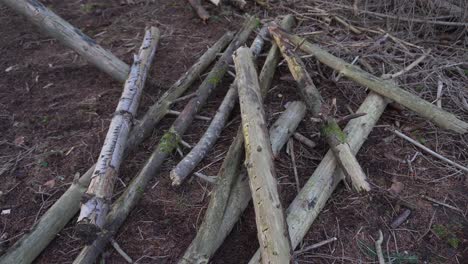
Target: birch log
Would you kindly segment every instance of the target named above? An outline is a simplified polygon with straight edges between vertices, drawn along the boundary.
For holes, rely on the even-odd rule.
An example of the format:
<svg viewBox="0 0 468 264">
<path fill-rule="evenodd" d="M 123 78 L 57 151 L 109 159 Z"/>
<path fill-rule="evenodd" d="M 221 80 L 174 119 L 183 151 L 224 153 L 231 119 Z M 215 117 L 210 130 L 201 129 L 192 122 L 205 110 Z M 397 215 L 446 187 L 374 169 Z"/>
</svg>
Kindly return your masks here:
<svg viewBox="0 0 468 264">
<path fill-rule="evenodd" d="M 59 231 L 63 228 L 78 211 L 80 207 L 80 200 L 89 185 L 95 166 L 94 164 L 78 180 L 74 181 L 67 190 L 39 220 L 31 229 L 29 233 L 25 235 L 12 246 L 0 259 L 1 264 L 15 263 L 22 264 L 31 263 L 46 247 L 54 238 Z M 132 151 L 150 134 L 154 127 L 164 115 L 170 104 L 174 100 L 184 92 L 199 76 L 208 65 L 215 59 L 217 54 L 229 43 L 232 38 L 232 34 L 227 33 L 210 48 L 204 54 L 157 102 L 147 112 L 140 123 L 131 130 L 129 141 L 128 139 L 125 152 L 128 153 Z"/>
<path fill-rule="evenodd" d="M 295 46 L 307 53 L 314 56 L 319 61 L 332 68 L 344 76 L 362 85 L 379 94 L 388 98 L 417 113 L 421 116 L 433 122 L 442 128 L 451 130 L 463 134 L 468 131 L 468 123 L 459 119 L 454 115 L 441 109 L 411 93 L 401 88 L 391 81 L 382 79 L 364 71 L 355 65 L 350 64 L 322 49 L 318 46 L 310 43 L 303 38 L 290 34 L 278 28 L 273 30 L 279 35 L 281 39 Z"/>
<path fill-rule="evenodd" d="M 326 139 L 328 144 L 339 162 L 341 167 L 352 183 L 355 190 L 360 191 L 370 191 L 370 186 L 367 180 L 364 172 L 356 158 L 352 153 L 346 139 L 346 134 L 342 131 L 337 122 L 328 109 L 322 105 L 322 98 L 319 91 L 314 84 L 310 76 L 305 69 L 305 66 L 300 57 L 293 51 L 293 47 L 289 45 L 272 29 L 272 35 L 280 49 L 283 56 L 286 60 L 289 68 L 294 78 L 298 84 L 299 91 L 304 101 L 307 105 L 311 112 L 316 117 L 320 117 L 323 121 L 321 125 L 321 133 Z"/>
<path fill-rule="evenodd" d="M 169 131 L 164 134 L 156 148 L 137 175 L 129 185 L 125 191 L 113 205 L 105 221 L 103 235 L 98 237 L 92 245 L 85 246 L 73 263 L 93 263 L 99 255 L 104 249 L 109 240 L 123 223 L 130 212 L 135 207 L 142 196 L 146 186 L 151 179 L 156 176 L 164 161 L 172 152 L 177 147 L 179 139 L 183 135 L 190 125 L 195 115 L 206 102 L 213 89 L 216 88 L 227 69 L 230 61 L 232 61 L 232 54 L 236 48 L 240 46 L 245 42 L 252 31 L 258 25 L 256 17 L 249 17 L 241 29 L 216 63 L 197 91 L 197 96 L 191 99 L 179 116 L 174 122 Z"/>
<path fill-rule="evenodd" d="M 54 13 L 37 0 L 0 0 L 4 4 L 25 17 L 32 23 L 48 34 L 61 42 L 66 46 L 72 49 L 82 56 L 101 70 L 120 82 L 124 82 L 127 78 L 130 68 L 131 67 L 103 48 L 92 39 Z"/>
<path fill-rule="evenodd" d="M 277 140 L 271 142 L 272 152 L 274 157 L 278 156 L 281 149 L 292 135 L 296 129 L 300 122 L 304 118 L 306 111 L 306 107 L 304 103 L 300 101 L 292 101 L 294 102 L 289 102 L 286 109 L 277 120 L 271 127 L 269 131 L 270 138 L 277 138 Z"/>
<path fill-rule="evenodd" d="M 238 100 L 237 85 L 235 80 L 228 91 L 208 128 L 200 140 L 184 158 L 171 170 L 170 175 L 173 186 L 178 186 L 183 182 L 203 159 L 214 145 L 218 139 L 227 121 L 230 114 Z M 254 56 L 257 57 L 261 51 L 268 33 L 268 28 L 264 26 L 254 40 L 250 48 Z"/>
<path fill-rule="evenodd" d="M 195 11 L 199 17 L 204 22 L 205 22 L 209 19 L 210 15 L 202 5 L 201 0 L 188 0 L 188 1 Z"/>
<path fill-rule="evenodd" d="M 204 220 L 199 228 L 196 236 L 179 261 L 179 264 L 207 263 L 219 247 L 230 232 L 249 202 L 251 197 L 248 181 L 248 177 L 245 169 L 241 169 L 241 162 L 243 158 L 244 144 L 241 125 L 236 136 L 227 153 L 217 177 L 217 183 L 214 187 L 208 207 L 206 211 Z M 260 74 L 259 79 L 263 98 L 271 84 L 279 59 L 279 51 L 276 45 L 273 43 Z M 289 31 L 294 25 L 294 17 L 290 15 L 285 16 L 280 25 Z"/>
<path fill-rule="evenodd" d="M 246 157 L 245 158 L 245 165 L 248 171 L 250 187 L 253 198 L 256 217 L 257 231 L 262 255 L 263 263 L 290 263 L 291 259 L 291 247 L 287 231 L 287 228 L 277 188 L 277 183 L 272 151 L 267 129 L 263 107 L 263 102 L 257 75 L 250 50 L 246 48 L 240 47 L 236 52 L 234 59 L 237 79 Z"/>
<path fill-rule="evenodd" d="M 109 208 L 114 186 L 124 154 L 124 150 L 130 130 L 135 118 L 143 88 L 155 54 L 160 35 L 159 31 L 156 27 L 152 27 L 146 30 L 143 42 L 138 54 L 134 56 L 134 62 L 132 66 L 122 94 L 113 117 L 91 179 L 90 185 L 85 193 L 87 200 L 83 202 L 78 219 L 77 233 L 86 241 L 92 242 L 102 227 Z"/>
<path fill-rule="evenodd" d="M 292 247 L 293 249 L 297 247 L 304 237 L 312 224 L 341 180 L 345 177 L 340 169 L 332 151 L 330 149 L 316 169 L 287 210 L 287 221 Z M 368 114 L 358 119 L 351 120 L 343 131 L 347 134 L 348 143 L 353 154 L 357 153 L 379 119 L 383 112 L 388 102 L 382 97 L 374 93 L 370 93 L 357 111 L 357 113 L 366 113 Z M 249 263 L 251 264 L 260 263 L 261 258 L 260 250 L 259 249 Z"/>
</svg>

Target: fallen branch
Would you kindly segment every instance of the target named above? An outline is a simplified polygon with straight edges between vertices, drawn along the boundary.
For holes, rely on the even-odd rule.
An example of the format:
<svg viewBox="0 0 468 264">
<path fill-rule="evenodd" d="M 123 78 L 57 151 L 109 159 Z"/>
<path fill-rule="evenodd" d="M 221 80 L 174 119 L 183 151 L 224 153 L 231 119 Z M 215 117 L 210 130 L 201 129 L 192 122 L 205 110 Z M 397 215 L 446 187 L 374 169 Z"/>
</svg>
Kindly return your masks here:
<svg viewBox="0 0 468 264">
<path fill-rule="evenodd" d="M 385 261 L 382 250 L 382 246 L 381 248 L 383 241 L 383 235 L 381 230 L 379 230 L 379 238 L 375 242 L 376 253 L 378 257 L 379 264 L 385 264 Z"/>
<path fill-rule="evenodd" d="M 160 34 L 157 28 L 152 27 L 146 30 L 143 42 L 141 46 L 138 54 L 134 56 L 134 61 L 115 112 L 110 124 L 107 134 L 92 176 L 90 184 L 84 196 L 87 200 L 83 201 L 78 219 L 77 234 L 86 241 L 91 242 L 94 240 L 95 234 L 103 227 L 104 221 L 108 211 L 113 193 L 114 186 L 124 154 L 124 150 L 129 133 L 135 118 L 140 99 L 150 67 L 154 57 L 159 40 Z M 91 236 L 92 241 L 87 238 Z"/>
<path fill-rule="evenodd" d="M 397 130 L 393 130 L 393 133 L 399 137 L 413 144 L 421 149 L 425 152 L 449 164 L 465 172 L 468 172 L 468 168 L 457 163 L 449 159 L 444 157 L 428 148 L 417 141 L 407 136 L 401 132 Z"/>
<path fill-rule="evenodd" d="M 245 0 L 227 0 L 227 2 L 233 6 L 234 6 L 242 10 L 244 10 L 247 3 Z"/>
<path fill-rule="evenodd" d="M 209 14 L 206 10 L 202 5 L 201 1 L 199 0 L 188 0 L 188 1 L 192 7 L 193 7 L 197 14 L 203 22 L 205 22 L 209 19 L 210 15 Z"/>
<path fill-rule="evenodd" d="M 298 132 L 295 132 L 293 135 L 294 139 L 295 139 L 300 142 L 312 149 L 316 147 L 316 143 L 311 140 L 305 136 Z"/>
<path fill-rule="evenodd" d="M 306 112 L 306 107 L 304 103 L 300 101 L 296 101 L 292 102 L 289 102 L 286 109 L 270 128 L 269 133 L 271 138 L 277 138 L 277 140 L 271 142 L 272 152 L 275 158 L 278 156 L 281 149 L 286 143 L 298 126 L 304 117 Z"/>
<path fill-rule="evenodd" d="M 80 207 L 80 200 L 82 195 L 89 185 L 95 166 L 93 164 L 79 179 L 74 181 L 64 194 L 45 213 L 26 235 L 16 242 L 5 254 L 0 257 L 0 264 L 16 263 L 20 264 L 31 263 L 48 245 L 78 211 Z M 199 76 L 209 65 L 215 59 L 217 54 L 229 43 L 233 36 L 231 33 L 227 33 L 209 49 L 205 53 L 161 98 L 156 104 L 152 106 L 144 116 L 141 122 L 133 128 L 127 141 L 125 153 L 131 152 L 150 134 L 154 127 L 162 118 L 169 107 L 172 101 L 182 94 Z"/>
<path fill-rule="evenodd" d="M 253 199 L 256 219 L 258 238 L 264 263 L 290 263 L 291 259 L 291 247 L 288 236 L 286 223 L 277 188 L 276 174 L 273 162 L 273 155 L 270 142 L 266 128 L 265 114 L 263 108 L 263 102 L 257 75 L 250 50 L 246 48 L 241 47 L 236 52 L 234 59 L 238 87 L 246 156 L 245 161 L 249 177 L 250 187 Z"/>
<path fill-rule="evenodd" d="M 203 263 L 208 262 L 230 232 L 249 202 L 251 197 L 247 175 L 245 169 L 241 169 L 241 162 L 243 158 L 244 144 L 242 132 L 242 128 L 239 127 L 237 134 L 227 153 L 217 178 L 217 183 L 212 192 L 211 198 L 208 207 L 206 211 L 204 220 L 198 230 L 196 236 L 181 258 L 178 263 L 182 264 Z M 271 84 L 279 59 L 279 51 L 276 45 L 273 44 L 266 59 L 259 77 L 259 83 L 261 88 L 262 96 L 266 95 L 267 91 Z M 294 16 L 288 15 L 281 21 L 281 26 L 288 30 L 292 28 L 294 23 Z"/>
<path fill-rule="evenodd" d="M 316 243 L 310 246 L 308 246 L 302 249 L 295 252 L 294 254 L 297 255 L 302 254 L 309 251 L 320 247 L 333 242 L 337 240 L 337 238 L 336 237 L 332 237 L 332 238 Z"/>
<path fill-rule="evenodd" d="M 370 186 L 363 170 L 355 157 L 352 153 L 347 143 L 346 136 L 341 129 L 332 113 L 334 109 L 327 109 L 327 107 L 322 105 L 322 98 L 319 91 L 314 84 L 310 76 L 305 69 L 305 66 L 301 59 L 293 50 L 276 32 L 275 27 L 270 27 L 270 31 L 280 49 L 283 56 L 287 62 L 290 70 L 297 83 L 301 96 L 314 117 L 318 117 L 322 120 L 321 125 L 321 134 L 326 138 L 327 142 L 348 178 L 350 179 L 355 190 L 360 191 L 370 191 Z"/>
<path fill-rule="evenodd" d="M 296 197 L 287 210 L 287 220 L 291 242 L 293 248 L 297 247 L 320 212 L 323 208 L 337 186 L 344 176 L 331 150 L 329 150 L 304 186 L 301 191 Z M 384 98 L 374 93 L 370 93 L 357 111 L 357 113 L 368 113 L 361 118 L 351 120 L 343 131 L 347 134 L 348 143 L 353 153 L 356 154 L 375 125 L 383 112 L 387 104 Z M 260 263 L 260 253 L 257 249 L 256 253 L 249 263 Z"/>
<path fill-rule="evenodd" d="M 236 35 L 200 86 L 197 92 L 197 96 L 191 99 L 169 130 L 163 136 L 153 152 L 136 177 L 132 181 L 124 192 L 113 205 L 108 215 L 101 235 L 95 240 L 93 244 L 84 248 L 74 262 L 75 264 L 80 263 L 93 263 L 104 249 L 108 241 L 123 223 L 130 212 L 135 207 L 142 196 L 147 184 L 152 178 L 156 176 L 164 161 L 178 145 L 179 138 L 185 133 L 196 114 L 206 102 L 212 91 L 217 87 L 228 68 L 229 64 L 232 60 L 232 55 L 234 51 L 245 42 L 252 31 L 258 24 L 256 17 L 249 17 L 241 29 Z"/>
<path fill-rule="evenodd" d="M 171 170 L 170 175 L 173 186 L 179 186 L 190 174 L 203 159 L 211 148 L 214 146 L 227 122 L 229 116 L 238 100 L 237 83 L 234 81 L 231 85 L 207 130 L 193 149 Z M 268 30 L 267 27 L 263 27 L 252 43 L 250 48 L 255 57 L 259 55 L 263 47 Z"/>
<path fill-rule="evenodd" d="M 196 119 L 206 121 L 210 121 L 213 120 L 209 117 L 197 115 L 193 118 Z M 174 110 L 168 110 L 167 114 L 170 115 L 178 116 L 182 113 L 181 112 Z"/>
<path fill-rule="evenodd" d="M 285 41 L 309 54 L 314 56 L 317 60 L 334 69 L 343 75 L 381 95 L 386 97 L 400 104 L 417 113 L 423 117 L 435 123 L 441 127 L 447 129 L 460 133 L 466 133 L 468 130 L 468 123 L 459 119 L 454 115 L 439 108 L 411 93 L 398 87 L 394 82 L 381 79 L 360 69 L 360 68 L 350 64 L 339 58 L 338 58 L 317 46 L 307 41 L 303 38 L 293 35 L 279 29 L 275 29 L 275 32 Z"/>
</svg>

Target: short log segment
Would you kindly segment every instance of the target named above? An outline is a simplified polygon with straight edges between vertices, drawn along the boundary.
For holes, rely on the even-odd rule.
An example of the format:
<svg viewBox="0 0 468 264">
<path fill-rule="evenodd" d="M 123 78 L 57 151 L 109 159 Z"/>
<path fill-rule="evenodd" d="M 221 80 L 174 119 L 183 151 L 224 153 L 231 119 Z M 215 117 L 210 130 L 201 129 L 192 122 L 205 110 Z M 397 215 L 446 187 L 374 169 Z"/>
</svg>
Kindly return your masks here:
<svg viewBox="0 0 468 264">
<path fill-rule="evenodd" d="M 313 115 L 322 119 L 321 128 L 321 133 L 326 139 L 335 156 L 339 162 L 341 167 L 352 183 L 355 190 L 360 191 L 370 191 L 370 186 L 367 181 L 366 176 L 355 156 L 351 152 L 346 138 L 346 134 L 342 131 L 337 122 L 330 112 L 332 111 L 322 104 L 322 98 L 319 91 L 314 84 L 310 76 L 305 69 L 305 66 L 300 57 L 293 51 L 293 47 L 288 45 L 276 32 L 274 27 L 270 27 L 271 33 L 280 49 L 283 56 L 286 60 L 290 70 L 294 78 L 298 84 L 299 91 L 304 101 Z"/>
<path fill-rule="evenodd" d="M 277 182 L 275 170 L 273 162 L 273 156 L 265 119 L 265 114 L 263 108 L 263 100 L 261 94 L 257 75 L 251 53 L 249 49 L 241 47 L 236 52 L 234 59 L 235 63 L 244 138 L 244 142 L 246 155 L 245 160 L 245 165 L 248 171 L 250 187 L 252 194 L 256 218 L 257 230 L 262 255 L 263 263 L 290 263 L 291 259 L 291 247 L 280 199 L 277 188 Z"/>
<path fill-rule="evenodd" d="M 296 248 L 304 237 L 312 224 L 324 207 L 327 201 L 341 180 L 345 177 L 338 165 L 339 165 L 332 151 L 330 149 L 316 169 L 287 210 L 287 221 L 292 247 Z M 383 112 L 388 102 L 382 97 L 374 93 L 370 93 L 357 111 L 357 113 L 366 113 L 368 114 L 358 119 L 351 120 L 343 131 L 347 134 L 348 143 L 353 154 L 356 154 L 379 119 Z M 249 263 L 251 264 L 260 263 L 261 258 L 260 250 L 259 249 Z"/>
<path fill-rule="evenodd" d="M 290 34 L 278 28 L 274 30 L 282 40 L 295 46 L 307 53 L 314 56 L 319 61 L 332 68 L 344 76 L 364 86 L 377 93 L 390 99 L 415 112 L 421 116 L 433 122 L 442 128 L 451 130 L 463 134 L 468 132 L 468 123 L 459 119 L 454 115 L 436 106 L 401 88 L 391 81 L 382 79 L 364 71 L 358 67 L 347 62 L 333 55 L 316 45 L 310 43 L 303 38 Z"/>
<path fill-rule="evenodd" d="M 214 187 L 208 207 L 206 211 L 204 220 L 198 230 L 196 236 L 179 261 L 178 264 L 184 264 L 207 263 L 219 248 L 238 220 L 240 216 L 247 206 L 251 198 L 247 173 L 241 165 L 244 155 L 242 127 L 240 126 L 236 136 L 227 153 L 217 177 L 217 183 Z M 277 46 L 273 43 L 260 74 L 259 79 L 262 96 L 264 97 L 271 84 L 279 59 L 280 52 Z M 290 15 L 285 16 L 280 25 L 286 30 L 290 30 L 294 24 L 294 17 Z M 276 140 L 271 138 L 272 142 Z"/>
<path fill-rule="evenodd" d="M 26 17 L 31 22 L 49 35 L 55 38 L 75 51 L 97 67 L 111 76 L 118 81 L 125 82 L 130 70 L 130 66 L 125 63 L 103 48 L 92 39 L 54 13 L 37 0 L 0 0 L 0 2 L 5 4 L 18 13 Z"/>
<path fill-rule="evenodd" d="M 192 98 L 178 117 L 174 122 L 169 131 L 164 134 L 159 143 L 136 177 L 134 178 L 125 191 L 113 205 L 106 219 L 104 226 L 104 233 L 95 240 L 93 244 L 84 248 L 74 262 L 76 264 L 93 263 L 104 249 L 110 238 L 118 229 L 123 223 L 130 212 L 137 204 L 144 192 L 145 187 L 152 178 L 156 176 L 164 161 L 172 152 L 176 148 L 181 137 L 189 127 L 193 119 L 196 114 L 206 102 L 213 89 L 217 87 L 226 71 L 232 59 L 233 52 L 246 41 L 253 29 L 257 26 L 258 22 L 255 17 L 250 17 L 246 22 L 214 66 L 197 91 L 196 97 Z"/>
<path fill-rule="evenodd" d="M 271 127 L 269 131 L 270 138 L 276 140 L 271 142 L 272 152 L 274 157 L 277 157 L 279 154 L 281 149 L 292 135 L 296 129 L 300 122 L 304 118 L 306 111 L 306 107 L 304 103 L 300 101 L 294 101 L 288 103 L 286 109 L 277 120 Z"/>
<path fill-rule="evenodd" d="M 210 16 L 208 12 L 206 10 L 202 5 L 202 4 L 200 0 L 188 0 L 188 1 L 192 7 L 193 7 L 195 11 L 202 21 L 206 22 L 209 18 Z"/>
<path fill-rule="evenodd" d="M 227 121 L 230 114 L 238 100 L 237 83 L 234 81 L 223 100 L 207 130 L 199 141 L 185 157 L 171 170 L 170 175 L 173 186 L 179 186 L 190 174 L 203 159 L 211 148 L 212 148 L 218 139 Z M 250 48 L 254 56 L 257 57 L 261 52 L 268 33 L 268 28 L 264 26 L 254 40 Z"/>
<path fill-rule="evenodd" d="M 134 56 L 134 61 L 112 120 L 92 176 L 90 184 L 85 194 L 88 199 L 83 202 L 78 220 L 77 232 L 87 242 L 89 235 L 93 240 L 102 227 L 109 208 L 114 186 L 124 154 L 125 145 L 137 111 L 140 99 L 151 64 L 155 54 L 160 35 L 159 31 L 156 27 L 152 27 L 146 30 L 143 42 L 138 54 Z"/>
<path fill-rule="evenodd" d="M 35 259 L 55 237 L 78 211 L 80 207 L 80 200 L 89 185 L 89 184 L 96 165 L 92 165 L 78 180 L 74 181 L 67 190 L 39 220 L 31 229 L 31 231 L 19 240 L 4 254 L 0 258 L 0 264 L 16 263 L 21 264 L 32 263 Z M 157 102 L 144 116 L 141 122 L 133 128 L 126 146 L 125 153 L 131 152 L 150 134 L 154 127 L 164 116 L 172 101 L 181 95 L 201 74 L 211 63 L 215 59 L 217 54 L 231 41 L 233 34 L 227 33 L 209 49 L 204 54 Z"/>
</svg>

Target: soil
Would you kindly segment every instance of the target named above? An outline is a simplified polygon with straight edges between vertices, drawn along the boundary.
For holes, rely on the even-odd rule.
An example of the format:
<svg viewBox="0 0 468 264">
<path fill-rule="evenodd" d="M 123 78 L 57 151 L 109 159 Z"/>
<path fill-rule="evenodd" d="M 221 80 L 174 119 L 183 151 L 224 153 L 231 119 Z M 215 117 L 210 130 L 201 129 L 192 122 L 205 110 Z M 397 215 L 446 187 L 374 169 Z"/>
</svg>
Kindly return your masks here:
<svg viewBox="0 0 468 264">
<path fill-rule="evenodd" d="M 82 175 L 96 160 L 123 86 L 83 60 L 77 54 L 46 35 L 4 6 L 0 6 L 0 77 L 0 202 L 1 210 L 12 209 L 9 214 L 1 215 L 0 252 L 15 243 L 60 196 L 78 174 Z M 468 164 L 466 138 L 438 131 L 416 116 L 389 107 L 358 154 L 358 158 L 371 180 L 375 190 L 368 194 L 358 194 L 340 185 L 310 230 L 303 242 L 306 246 L 334 236 L 338 238 L 336 242 L 298 256 L 298 263 L 370 262 L 375 260 L 374 244 L 379 228 L 385 233 L 384 252 L 396 258 L 396 263 L 464 263 L 468 257 L 468 223 L 466 219 L 468 192 L 464 176 L 427 155 L 418 155 L 410 165 L 406 161 L 420 151 L 407 142 L 393 137 L 386 127 L 398 121 L 403 125 L 424 124 L 412 134 L 425 137 L 429 146 L 458 158 L 459 163 Z M 207 5 L 212 16 L 208 24 L 201 23 L 185 0 L 169 1 L 141 1 L 133 5 L 122 5 L 116 1 L 51 1 L 44 2 L 48 7 L 129 64 L 140 43 L 145 25 L 155 25 L 161 29 L 162 36 L 151 73 L 152 78 L 158 80 L 161 89 L 145 90 L 139 113 L 143 113 L 175 81 L 190 67 L 203 52 L 228 30 L 238 29 L 243 19 L 236 11 L 222 11 Z M 175 152 L 148 187 L 143 198 L 114 238 L 128 255 L 140 263 L 175 263 L 193 239 L 202 220 L 212 186 L 195 178 L 180 188 L 172 188 L 168 172 L 182 158 Z M 213 263 L 246 263 L 258 247 L 253 209 L 251 205 L 214 257 Z M 319 137 L 317 127 L 306 118 L 297 130 L 319 144 L 313 150 L 296 142 L 296 156 L 301 185 L 305 183 L 328 149 Z M 83 246 L 74 233 L 74 218 L 39 257 L 35 263 L 71 263 Z M 264 103 L 270 125 L 284 108 L 286 102 L 299 99 L 289 72 L 283 63 Z M 117 183 L 116 198 L 124 189 L 124 185 L 137 173 L 164 131 L 168 129 L 174 118 L 167 117 L 137 151 L 126 160 L 121 172 L 122 184 Z M 320 78 L 317 84 L 326 100 L 336 97 L 339 106 L 347 105 L 355 111 L 366 95 L 365 90 L 346 81 L 336 82 Z M 216 175 L 240 121 L 238 108 L 233 115 L 233 122 L 204 161 L 198 167 L 205 175 Z M 296 192 L 290 157 L 283 151 L 275 163 L 280 184 L 280 192 L 285 208 L 294 199 Z M 391 230 L 388 225 L 406 209 L 385 190 L 403 185 L 399 197 L 417 207 L 400 227 Z M 213 116 L 233 78 L 227 76 L 222 84 L 199 115 Z M 195 121 L 183 139 L 193 145 L 200 137 L 209 124 L 205 121 Z M 127 263 L 116 251 L 109 246 L 103 256 L 107 263 Z M 422 198 L 423 194 L 461 209 L 464 214 L 442 206 L 438 206 Z M 332 71 L 322 66 L 320 74 L 330 76 Z M 340 116 L 349 113 L 345 107 L 339 107 Z M 439 137 L 446 139 L 442 145 L 434 143 Z M 316 65 L 307 65 L 317 75 Z M 184 105 L 180 102 L 173 109 L 180 110 Z"/>
</svg>

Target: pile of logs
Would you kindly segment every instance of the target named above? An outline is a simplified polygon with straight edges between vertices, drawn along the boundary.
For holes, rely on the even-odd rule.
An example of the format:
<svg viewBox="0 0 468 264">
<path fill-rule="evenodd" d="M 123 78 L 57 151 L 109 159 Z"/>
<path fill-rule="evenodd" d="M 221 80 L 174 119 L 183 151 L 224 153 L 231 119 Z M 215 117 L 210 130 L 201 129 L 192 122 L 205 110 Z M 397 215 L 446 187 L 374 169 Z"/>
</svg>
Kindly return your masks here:
<svg viewBox="0 0 468 264">
<path fill-rule="evenodd" d="M 182 76 L 161 97 L 135 125 L 135 117 L 141 95 L 157 48 L 160 35 L 157 28 L 148 26 L 140 49 L 131 66 L 127 65 L 80 31 L 56 15 L 36 0 L 0 0 L 13 10 L 23 15 L 41 29 L 81 55 L 98 68 L 124 84 L 122 93 L 97 162 L 69 188 L 26 234 L 0 258 L 0 263 L 31 263 L 47 246 L 64 226 L 79 212 L 76 228 L 78 236 L 87 244 L 73 263 L 94 263 L 143 195 L 149 181 L 158 175 L 162 165 L 177 147 L 196 115 L 209 99 L 210 95 L 220 84 L 230 65 L 234 64 L 236 73 L 235 78 L 210 125 L 196 146 L 169 174 L 174 186 L 182 185 L 218 139 L 234 107 L 239 102 L 242 122 L 214 182 L 211 198 L 202 223 L 193 241 L 180 259 L 178 263 L 208 263 L 234 226 L 252 197 L 260 247 L 249 263 L 290 263 L 293 259 L 293 250 L 297 247 L 341 180 L 349 181 L 356 191 L 371 191 L 366 175 L 355 156 L 384 111 L 387 104 L 393 100 L 443 128 L 459 133 L 467 133 L 468 125 L 453 115 L 402 89 L 392 81 L 377 77 L 332 55 L 318 46 L 290 33 L 294 25 L 294 18 L 289 15 L 284 17 L 279 25 L 272 23 L 262 27 L 249 48 L 244 46 L 251 34 L 261 23 L 254 17 L 248 17 L 237 33 L 227 32 Z M 284 210 L 278 191 L 274 160 L 305 116 L 307 109 L 313 117 L 312 121 L 321 128 L 321 134 L 329 145 L 330 149 L 287 210 Z M 332 100 L 328 103 L 321 95 L 305 68 L 298 51 L 303 51 L 348 78 L 367 88 L 371 91 L 355 114 L 342 117 L 336 116 L 336 103 Z M 154 151 L 123 193 L 112 203 L 113 189 L 123 159 L 157 128 L 159 121 L 170 112 L 170 107 L 204 72 L 220 52 L 222 53 L 168 131 L 163 135 Z M 285 59 L 303 101 L 290 102 L 278 120 L 268 129 L 263 106 L 263 100 L 270 86 L 281 55 Z M 270 38 L 273 43 L 258 74 L 255 61 Z M 148 77 L 147 86 L 155 86 L 155 81 Z"/>
</svg>

